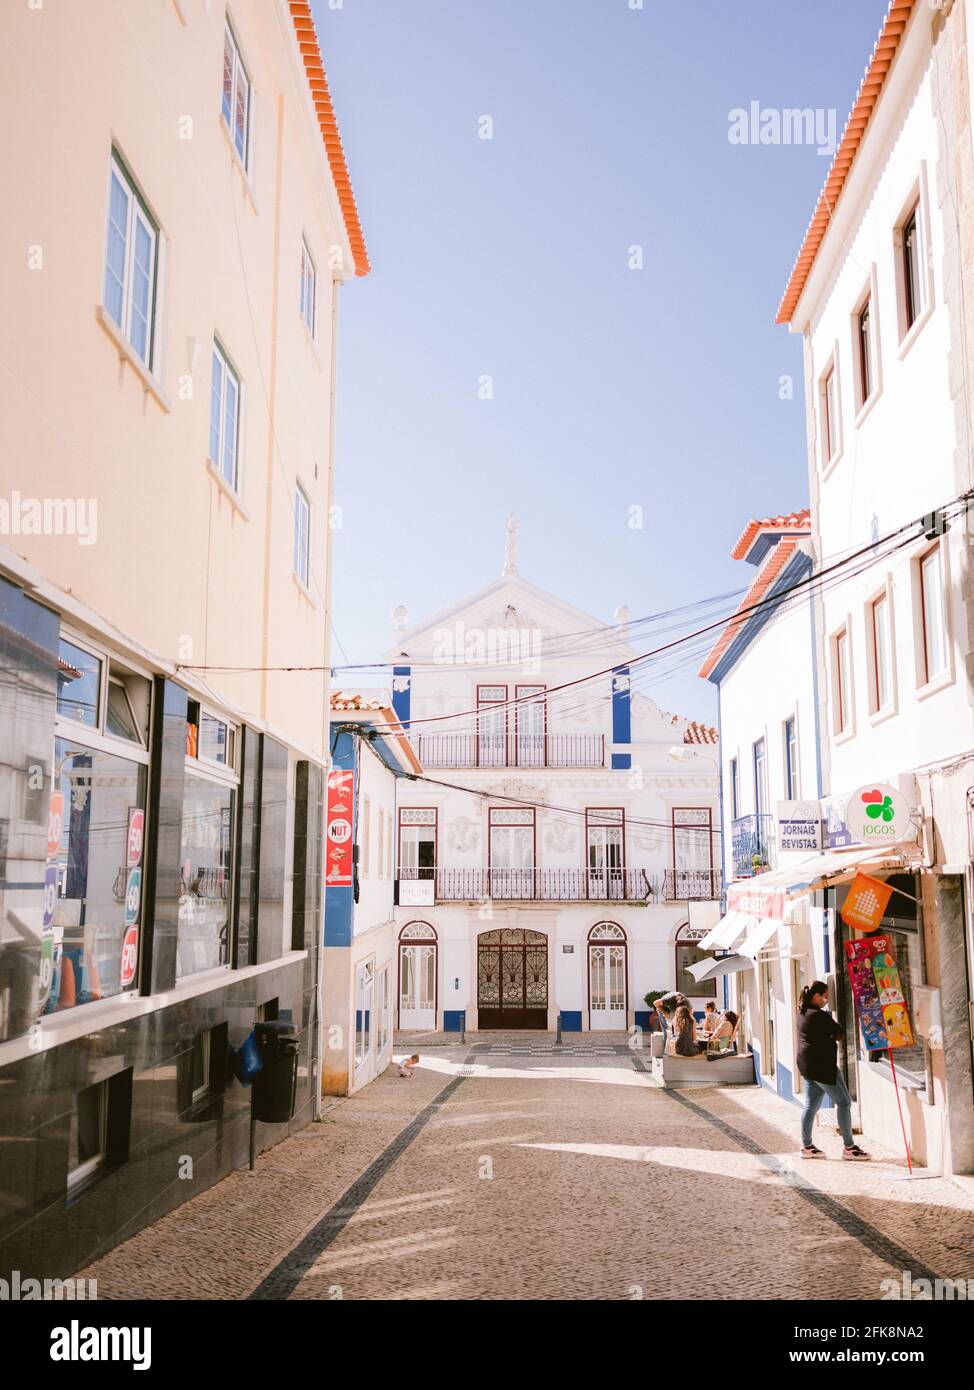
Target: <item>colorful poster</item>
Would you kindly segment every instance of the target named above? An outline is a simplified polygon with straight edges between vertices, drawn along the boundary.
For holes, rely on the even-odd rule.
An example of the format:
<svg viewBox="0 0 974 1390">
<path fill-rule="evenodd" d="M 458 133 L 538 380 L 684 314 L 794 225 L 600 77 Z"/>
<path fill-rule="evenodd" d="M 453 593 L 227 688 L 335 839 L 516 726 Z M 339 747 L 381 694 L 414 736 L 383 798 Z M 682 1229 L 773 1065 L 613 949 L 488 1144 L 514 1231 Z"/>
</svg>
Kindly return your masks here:
<svg viewBox="0 0 974 1390">
<path fill-rule="evenodd" d="M 129 814 L 127 836 L 127 867 L 131 869 L 140 866 L 144 839 L 144 827 L 145 811 L 139 808 L 131 808 Z"/>
<path fill-rule="evenodd" d="M 58 852 L 63 831 L 64 797 L 61 791 L 51 793 L 49 804 L 47 859 L 53 860 Z"/>
<path fill-rule="evenodd" d="M 120 973 L 120 983 L 123 988 L 131 986 L 136 974 L 138 954 L 139 928 L 137 924 L 132 924 L 127 928 L 124 938 L 121 956 Z"/>
<path fill-rule="evenodd" d="M 877 930 L 893 891 L 892 887 L 882 881 L 860 872 L 851 883 L 844 903 L 840 911 L 840 917 L 851 928 L 864 932 Z"/>
<path fill-rule="evenodd" d="M 131 927 L 138 919 L 139 913 L 141 886 L 141 868 L 131 868 L 128 873 L 125 900 L 125 928 Z"/>
<path fill-rule="evenodd" d="M 899 972 L 890 938 L 884 935 L 846 942 L 845 948 L 849 978 L 865 1046 L 870 1051 L 914 1045 L 914 1037 Z"/>
<path fill-rule="evenodd" d="M 331 886 L 351 886 L 353 879 L 353 836 L 354 772 L 335 769 L 328 774 L 328 784 L 326 854 L 326 885 Z"/>
</svg>

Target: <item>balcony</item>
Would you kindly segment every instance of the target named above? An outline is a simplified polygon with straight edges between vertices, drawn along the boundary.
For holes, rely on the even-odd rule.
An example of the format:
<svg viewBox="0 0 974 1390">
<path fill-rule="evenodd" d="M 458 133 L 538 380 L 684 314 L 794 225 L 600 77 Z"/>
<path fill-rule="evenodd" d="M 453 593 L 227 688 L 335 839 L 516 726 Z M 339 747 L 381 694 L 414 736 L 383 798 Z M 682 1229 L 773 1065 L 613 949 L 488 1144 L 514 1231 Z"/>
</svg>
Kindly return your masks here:
<svg viewBox="0 0 974 1390">
<path fill-rule="evenodd" d="M 665 873 L 662 897 L 667 901 L 713 901 L 721 898 L 721 876 L 719 872 L 711 870 L 670 870 Z"/>
<path fill-rule="evenodd" d="M 605 735 L 585 734 L 547 735 L 533 734 L 491 735 L 485 734 L 419 733 L 416 739 L 416 753 L 425 768 L 597 768 L 605 765 Z"/>
<path fill-rule="evenodd" d="M 424 895 L 424 885 L 430 902 L 529 901 L 552 902 L 621 902 L 655 904 L 665 901 L 710 900 L 720 896 L 720 875 L 709 871 L 671 871 L 663 875 L 644 869 L 588 870 L 584 868 L 537 868 L 509 869 L 472 867 L 455 868 L 399 870 L 400 898 L 417 906 Z"/>
<path fill-rule="evenodd" d="M 764 813 L 752 813 L 732 820 L 732 854 L 734 879 L 754 876 L 774 865 L 774 816 Z"/>
</svg>

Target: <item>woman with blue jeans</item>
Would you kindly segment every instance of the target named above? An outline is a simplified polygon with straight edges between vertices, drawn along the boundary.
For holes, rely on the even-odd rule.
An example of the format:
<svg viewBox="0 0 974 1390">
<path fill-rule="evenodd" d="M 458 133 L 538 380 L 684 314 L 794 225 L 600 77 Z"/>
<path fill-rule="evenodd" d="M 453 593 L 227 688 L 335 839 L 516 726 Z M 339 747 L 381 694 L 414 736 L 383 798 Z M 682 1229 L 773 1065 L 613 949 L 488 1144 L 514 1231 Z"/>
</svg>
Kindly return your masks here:
<svg viewBox="0 0 974 1390">
<path fill-rule="evenodd" d="M 868 1161 L 870 1157 L 854 1141 L 851 1124 L 851 1096 L 837 1064 L 837 1045 L 843 1030 L 828 1011 L 828 985 L 821 981 L 816 981 L 802 989 L 799 1008 L 797 1068 L 805 1081 L 805 1097 L 801 1120 L 802 1158 L 815 1159 L 827 1156 L 812 1141 L 813 1120 L 827 1095 L 836 1107 L 838 1125 L 844 1144 L 842 1158 L 851 1161 Z"/>
</svg>

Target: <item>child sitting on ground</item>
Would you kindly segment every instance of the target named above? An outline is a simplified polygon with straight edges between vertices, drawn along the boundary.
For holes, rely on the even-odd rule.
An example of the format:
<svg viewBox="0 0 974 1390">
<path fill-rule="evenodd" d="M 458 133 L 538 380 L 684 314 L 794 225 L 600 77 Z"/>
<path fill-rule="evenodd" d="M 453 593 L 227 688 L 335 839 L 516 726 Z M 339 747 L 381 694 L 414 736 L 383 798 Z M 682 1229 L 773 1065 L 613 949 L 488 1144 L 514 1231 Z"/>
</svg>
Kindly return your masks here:
<svg viewBox="0 0 974 1390">
<path fill-rule="evenodd" d="M 413 1055 L 400 1062 L 398 1074 L 400 1078 L 405 1078 L 412 1079 L 414 1074 L 414 1069 L 420 1060 L 418 1053 Z"/>
</svg>

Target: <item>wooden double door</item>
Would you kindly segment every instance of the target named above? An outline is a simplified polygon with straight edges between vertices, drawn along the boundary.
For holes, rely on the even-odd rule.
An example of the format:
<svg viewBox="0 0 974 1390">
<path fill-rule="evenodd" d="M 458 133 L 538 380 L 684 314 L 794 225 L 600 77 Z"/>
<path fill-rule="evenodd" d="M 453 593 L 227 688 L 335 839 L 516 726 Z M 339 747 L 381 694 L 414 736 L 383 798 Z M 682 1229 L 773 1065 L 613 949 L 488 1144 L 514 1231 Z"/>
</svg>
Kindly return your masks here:
<svg viewBox="0 0 974 1390">
<path fill-rule="evenodd" d="M 543 933 L 524 929 L 497 929 L 480 934 L 478 938 L 477 991 L 479 1029 L 546 1029 L 548 1014 L 548 940 Z"/>
</svg>

